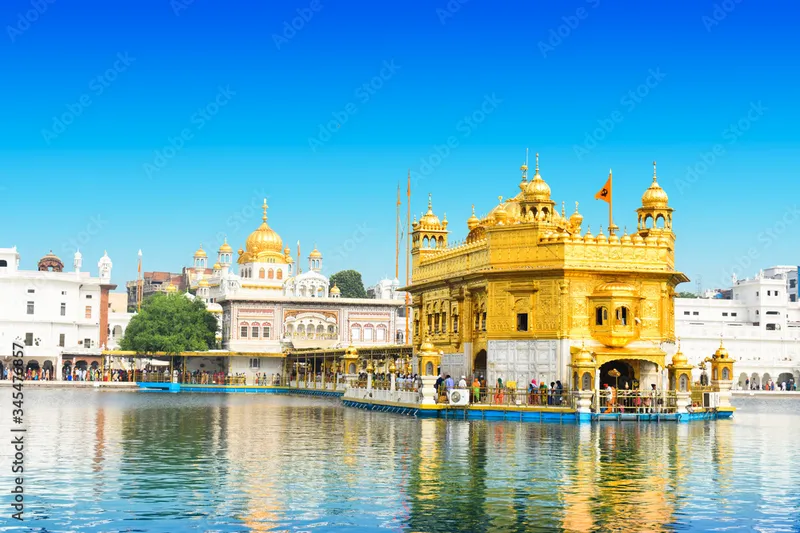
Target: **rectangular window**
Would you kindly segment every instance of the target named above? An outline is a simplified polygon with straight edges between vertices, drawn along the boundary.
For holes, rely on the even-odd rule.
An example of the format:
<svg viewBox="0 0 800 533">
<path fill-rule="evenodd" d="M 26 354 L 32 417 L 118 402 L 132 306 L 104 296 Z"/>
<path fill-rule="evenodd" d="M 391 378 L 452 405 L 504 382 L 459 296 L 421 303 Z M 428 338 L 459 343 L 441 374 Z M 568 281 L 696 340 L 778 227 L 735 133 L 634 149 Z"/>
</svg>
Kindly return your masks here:
<svg viewBox="0 0 800 533">
<path fill-rule="evenodd" d="M 688 315 L 687 316 L 691 314 L 690 311 L 684 311 L 684 315 Z"/>
<path fill-rule="evenodd" d="M 779 312 L 775 311 L 767 311 L 766 314 L 769 315 L 779 315 Z"/>
<path fill-rule="evenodd" d="M 271 327 L 269 326 L 265 326 L 264 328 L 263 337 L 269 339 L 270 337 L 271 331 Z"/>
<path fill-rule="evenodd" d="M 59 347 L 64 347 L 65 345 L 65 334 L 63 333 L 62 332 L 59 336 Z"/>
<path fill-rule="evenodd" d="M 86 297 L 86 299 L 92 299 L 92 295 L 91 294 L 87 294 Z"/>
<path fill-rule="evenodd" d="M 377 341 L 385 341 L 386 339 L 386 330 L 382 328 L 378 328 L 380 329 L 377 329 Z"/>
<path fill-rule="evenodd" d="M 66 296 L 67 292 L 68 291 L 61 291 L 62 296 Z"/>
<path fill-rule="evenodd" d="M 759 291 L 756 291 L 756 295 L 758 298 L 759 294 Z"/>
<path fill-rule="evenodd" d="M 66 303 L 62 302 L 60 308 L 60 315 L 62 316 L 66 316 Z"/>
<path fill-rule="evenodd" d="M 517 313 L 517 331 L 524 332 L 528 331 L 528 313 Z"/>
<path fill-rule="evenodd" d="M 27 304 L 27 314 L 29 315 L 33 315 L 34 313 L 34 302 L 32 301 L 28 301 Z"/>
<path fill-rule="evenodd" d="M 792 279 L 790 280 L 789 281 L 789 288 L 796 288 L 797 284 L 797 280 L 796 279 Z"/>
<path fill-rule="evenodd" d="M 33 333 L 26 333 L 25 336 L 25 345 L 28 346 L 32 346 L 33 344 Z"/>
<path fill-rule="evenodd" d="M 737 315 L 737 313 L 736 312 L 732 312 L 731 315 L 732 317 L 736 317 Z"/>
<path fill-rule="evenodd" d="M 352 328 L 351 331 L 351 340 L 358 341 L 360 340 L 360 328 Z"/>
<path fill-rule="evenodd" d="M 773 291 L 775 292 L 774 296 L 777 296 L 775 297 L 779 296 L 779 291 L 775 290 L 777 291 Z"/>
<path fill-rule="evenodd" d="M 722 316 L 726 317 L 728 316 L 728 312 L 724 312 L 723 311 Z"/>
<path fill-rule="evenodd" d="M 29 294 L 33 294 L 35 293 L 35 289 L 28 289 L 27 292 Z"/>
<path fill-rule="evenodd" d="M 260 367 L 260 359 L 258 358 L 250 358 L 250 368 L 253 369 L 259 369 Z"/>
<path fill-rule="evenodd" d="M 92 307 L 90 306 L 86 306 L 85 309 L 85 318 L 89 319 L 92 318 Z"/>
<path fill-rule="evenodd" d="M 251 337 L 254 338 L 258 338 L 259 336 L 259 327 L 257 326 L 252 326 Z"/>
<path fill-rule="evenodd" d="M 240 337 L 243 338 L 247 338 L 248 336 L 248 327 L 243 325 L 240 329 Z"/>
<path fill-rule="evenodd" d="M 92 343 L 91 339 L 87 338 L 85 338 L 83 344 L 85 348 L 91 348 L 92 344 Z"/>
<path fill-rule="evenodd" d="M 695 311 L 691 314 L 694 316 L 698 316 L 699 314 L 699 312 Z"/>
<path fill-rule="evenodd" d="M 458 315 L 453 315 L 453 333 L 458 333 L 459 327 L 459 319 Z"/>
<path fill-rule="evenodd" d="M 777 329 L 776 324 L 772 323 L 768 323 L 767 325 L 766 323 L 766 330 L 768 330 L 773 331 Z"/>
<path fill-rule="evenodd" d="M 373 339 L 373 328 L 371 327 L 367 327 L 369 328 L 364 328 L 364 340 L 367 341 L 372 341 Z M 437 331 L 438 333 L 438 329 L 437 327 Z"/>
</svg>

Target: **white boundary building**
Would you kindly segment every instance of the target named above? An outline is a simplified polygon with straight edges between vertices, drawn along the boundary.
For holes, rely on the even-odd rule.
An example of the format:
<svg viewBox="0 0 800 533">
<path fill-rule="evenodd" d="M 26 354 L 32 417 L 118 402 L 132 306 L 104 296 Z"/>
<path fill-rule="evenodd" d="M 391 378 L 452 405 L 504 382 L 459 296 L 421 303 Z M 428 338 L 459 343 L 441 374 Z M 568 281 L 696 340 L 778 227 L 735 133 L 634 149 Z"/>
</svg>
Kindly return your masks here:
<svg viewBox="0 0 800 533">
<path fill-rule="evenodd" d="M 725 346 L 736 362 L 735 371 L 737 375 L 735 387 L 744 389 L 749 378 L 749 386 L 761 388 L 771 380 L 778 387 L 782 382 L 800 384 L 800 304 L 798 296 L 798 268 L 794 266 L 776 266 L 761 271 L 752 278 L 740 280 L 733 278 L 730 298 L 724 299 L 719 292 L 714 297 L 696 298 L 675 298 L 676 335 L 681 340 L 681 349 L 691 364 L 697 365 L 706 357 L 711 356 L 724 338 Z M 695 379 L 699 379 L 701 371 L 695 368 Z"/>
</svg>

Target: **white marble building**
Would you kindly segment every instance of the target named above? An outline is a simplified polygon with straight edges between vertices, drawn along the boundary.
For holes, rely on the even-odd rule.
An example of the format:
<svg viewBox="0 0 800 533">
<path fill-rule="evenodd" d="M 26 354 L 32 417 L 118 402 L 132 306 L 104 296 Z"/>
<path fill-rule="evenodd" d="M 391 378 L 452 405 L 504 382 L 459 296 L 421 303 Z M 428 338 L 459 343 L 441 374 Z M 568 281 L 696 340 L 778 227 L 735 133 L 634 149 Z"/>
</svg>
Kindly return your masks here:
<svg viewBox="0 0 800 533">
<path fill-rule="evenodd" d="M 732 281 L 732 295 L 730 299 L 714 298 L 675 298 L 676 335 L 681 341 L 681 348 L 691 364 L 697 365 L 703 358 L 711 356 L 724 337 L 725 347 L 736 361 L 735 370 L 738 386 L 743 389 L 748 378 L 753 385 L 761 387 L 770 380 L 778 384 L 792 380 L 800 385 L 800 304 L 797 300 L 797 267 L 778 266 L 765 269 L 752 278 Z M 695 379 L 699 379 L 700 370 L 695 369 Z"/>
<path fill-rule="evenodd" d="M 19 252 L 14 248 L 0 248 L 0 317 L 0 366 L 7 366 L 11 359 L 13 342 L 19 342 L 25 346 L 25 363 L 29 368 L 51 371 L 55 379 L 61 379 L 63 367 L 75 365 L 82 367 L 101 364 L 101 351 L 108 342 L 112 324 L 109 320 L 108 293 L 116 287 L 111 282 L 112 262 L 106 253 L 98 263 L 98 277 L 82 270 L 83 259 L 80 252 L 75 252 L 72 271 L 65 271 L 63 262 L 51 252 L 40 259 L 36 271 L 21 270 Z M 131 317 L 126 313 L 116 313 L 112 322 L 120 338 Z"/>
<path fill-rule="evenodd" d="M 400 284 L 399 279 L 387 279 L 380 280 L 376 285 L 367 288 L 367 294 L 369 298 L 384 300 L 395 300 L 403 302 L 403 305 L 397 309 L 397 328 L 395 332 L 395 342 L 398 344 L 405 344 L 406 314 L 407 310 L 411 305 L 410 294 L 399 290 Z M 409 338 L 413 337 L 413 320 L 408 320 Z M 410 298 L 406 303 L 406 297 Z"/>
<path fill-rule="evenodd" d="M 208 254 L 201 248 L 194 254 L 194 264 L 188 284 L 219 318 L 219 336 L 223 350 L 260 355 L 256 357 L 241 356 L 231 357 L 227 368 L 220 367 L 226 362 L 211 358 L 194 357 L 189 363 L 189 371 L 204 369 L 217 369 L 235 374 L 244 373 L 249 377 L 258 372 L 269 374 L 282 372 L 283 354 L 291 350 L 318 348 L 338 348 L 353 345 L 357 347 L 395 344 L 395 332 L 401 327 L 398 321 L 398 311 L 404 301 L 392 298 L 342 298 L 340 288 L 330 285 L 329 279 L 323 274 L 323 255 L 315 248 L 308 256 L 308 269 L 304 272 L 294 261 L 288 247 L 284 248 L 282 239 L 267 223 L 267 205 L 265 200 L 262 223 L 246 240 L 245 247 L 238 250 L 238 274 L 234 271 L 232 247 L 226 242 L 219 248 L 216 262 L 207 276 Z"/>
</svg>

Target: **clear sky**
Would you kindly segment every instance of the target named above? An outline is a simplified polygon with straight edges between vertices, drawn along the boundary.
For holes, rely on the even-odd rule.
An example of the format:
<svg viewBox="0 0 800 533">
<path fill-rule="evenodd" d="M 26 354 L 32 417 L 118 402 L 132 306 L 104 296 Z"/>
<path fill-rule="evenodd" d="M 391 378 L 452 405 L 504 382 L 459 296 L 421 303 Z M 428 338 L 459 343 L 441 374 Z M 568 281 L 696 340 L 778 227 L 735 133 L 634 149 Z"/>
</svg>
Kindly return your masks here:
<svg viewBox="0 0 800 533">
<path fill-rule="evenodd" d="M 799 141 L 797 4 L 790 2 L 710 1 L 614 2 L 607 0 L 549 2 L 429 1 L 392 2 L 151 0 L 87 1 L 10 0 L 0 3 L 2 84 L 0 114 L 0 246 L 18 245 L 27 269 L 52 248 L 69 266 L 76 245 L 93 272 L 104 249 L 114 261 L 113 280 L 120 285 L 136 276 L 136 252 L 143 249 L 145 270 L 180 270 L 200 244 L 215 252 L 225 234 L 235 250 L 260 223 L 260 202 L 268 196 L 270 224 L 294 250 L 299 239 L 305 257 L 315 243 L 323 253 L 327 274 L 346 268 L 360 269 L 367 285 L 394 273 L 396 189 L 413 171 L 412 212 L 420 216 L 430 191 L 437 214 L 447 213 L 453 241 L 463 239 L 472 203 L 480 216 L 496 205 L 498 196 L 516 195 L 526 146 L 540 154 L 541 173 L 557 202 L 566 201 L 568 214 L 577 202 L 593 232 L 608 223 L 607 205 L 592 198 L 614 168 L 615 223 L 633 229 L 641 195 L 651 181 L 653 159 L 674 212 L 678 266 L 694 281 L 681 290 L 723 285 L 735 266 L 741 278 L 771 264 L 797 264 L 800 184 L 794 175 L 800 163 Z"/>
</svg>

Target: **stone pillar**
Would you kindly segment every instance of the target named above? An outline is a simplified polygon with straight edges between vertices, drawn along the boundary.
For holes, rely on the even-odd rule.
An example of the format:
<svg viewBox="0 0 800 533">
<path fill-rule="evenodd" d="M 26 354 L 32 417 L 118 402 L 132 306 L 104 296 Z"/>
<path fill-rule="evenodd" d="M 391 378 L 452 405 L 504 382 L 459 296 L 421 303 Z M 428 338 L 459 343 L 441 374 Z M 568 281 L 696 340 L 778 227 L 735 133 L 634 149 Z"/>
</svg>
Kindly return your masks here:
<svg viewBox="0 0 800 533">
<path fill-rule="evenodd" d="M 368 372 L 367 375 L 367 390 L 372 390 L 372 381 L 373 377 L 372 372 Z"/>
<path fill-rule="evenodd" d="M 436 376 L 422 376 L 422 385 L 421 392 L 422 396 L 421 405 L 436 405 L 436 392 L 435 385 L 437 378 Z"/>
<path fill-rule="evenodd" d="M 712 380 L 711 383 L 713 389 L 719 391 L 719 408 L 732 408 L 730 401 L 733 382 L 732 380 Z"/>
<path fill-rule="evenodd" d="M 591 421 L 591 412 L 593 391 L 589 390 L 581 390 L 576 392 L 578 398 L 576 404 L 578 421 Z"/>
<path fill-rule="evenodd" d="M 391 391 L 395 391 L 396 389 L 396 373 L 391 373 L 391 382 L 390 389 Z"/>
<path fill-rule="evenodd" d="M 109 308 L 109 291 L 116 289 L 117 285 L 109 284 L 103 284 L 99 287 L 101 288 L 99 316 L 99 334 L 98 339 L 100 348 L 103 350 L 107 350 L 109 322 L 108 318 Z"/>
</svg>

